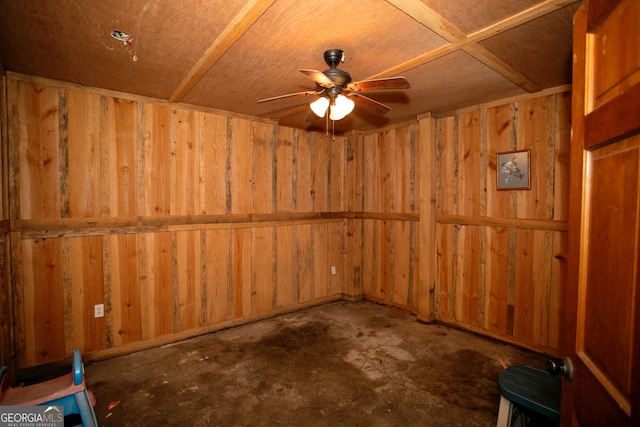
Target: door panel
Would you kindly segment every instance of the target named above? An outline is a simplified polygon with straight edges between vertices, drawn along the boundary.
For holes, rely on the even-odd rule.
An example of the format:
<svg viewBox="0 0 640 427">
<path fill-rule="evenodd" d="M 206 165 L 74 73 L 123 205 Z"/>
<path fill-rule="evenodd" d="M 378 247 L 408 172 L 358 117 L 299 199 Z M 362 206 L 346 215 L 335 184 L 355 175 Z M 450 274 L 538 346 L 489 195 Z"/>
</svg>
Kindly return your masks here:
<svg viewBox="0 0 640 427">
<path fill-rule="evenodd" d="M 591 89 L 587 93 L 587 114 L 622 94 L 637 83 L 640 78 L 640 53 L 634 44 L 639 41 L 629 35 L 629 29 L 640 28 L 640 2 L 634 1 L 621 1 L 616 7 L 612 8 L 610 13 L 592 17 L 595 21 L 589 23 L 590 27 L 587 37 L 587 59 L 590 63 L 586 65 L 592 72 L 589 76 Z M 626 52 L 622 56 L 620 52 Z"/>
<path fill-rule="evenodd" d="M 637 281 L 634 258 L 638 250 L 638 185 L 640 157 L 640 136 L 607 145 L 587 153 L 586 169 L 589 179 L 585 184 L 585 201 L 582 234 L 588 236 L 582 249 L 586 259 L 585 270 L 579 280 L 578 325 L 576 351 L 578 356 L 628 415 L 630 413 L 631 371 L 633 351 L 631 346 L 635 325 L 628 320 L 633 318 L 634 302 L 632 297 L 637 291 Z"/>
<path fill-rule="evenodd" d="M 564 351 L 574 362 L 574 381 L 563 381 L 562 410 L 562 425 L 613 426 L 640 425 L 640 271 L 640 112 L 640 0 L 605 1 L 599 0 L 584 0 L 576 15 L 574 23 L 574 49 L 570 215 L 569 223 L 570 255 L 566 299 Z"/>
</svg>

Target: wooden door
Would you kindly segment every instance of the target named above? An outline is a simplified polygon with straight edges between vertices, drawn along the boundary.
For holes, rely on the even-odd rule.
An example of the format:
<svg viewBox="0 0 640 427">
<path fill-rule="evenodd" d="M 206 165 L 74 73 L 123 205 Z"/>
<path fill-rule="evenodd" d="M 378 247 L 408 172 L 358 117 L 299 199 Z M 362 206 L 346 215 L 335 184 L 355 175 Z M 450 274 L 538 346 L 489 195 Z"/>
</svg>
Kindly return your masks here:
<svg viewBox="0 0 640 427">
<path fill-rule="evenodd" d="M 603 426 L 640 425 L 640 228 L 640 0 L 585 0 L 577 12 L 574 23 L 574 37 L 570 217 L 570 254 L 566 306 L 565 352 L 572 360 L 574 376 L 572 381 L 563 381 L 562 408 L 562 425 Z"/>
</svg>

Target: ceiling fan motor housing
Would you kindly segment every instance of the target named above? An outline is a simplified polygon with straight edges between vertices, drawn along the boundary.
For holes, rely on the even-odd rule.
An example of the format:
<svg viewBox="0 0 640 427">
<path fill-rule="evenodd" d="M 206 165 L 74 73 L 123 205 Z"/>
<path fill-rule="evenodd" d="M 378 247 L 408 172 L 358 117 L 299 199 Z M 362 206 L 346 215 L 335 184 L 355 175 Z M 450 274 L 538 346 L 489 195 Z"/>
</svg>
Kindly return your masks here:
<svg viewBox="0 0 640 427">
<path fill-rule="evenodd" d="M 322 72 L 334 82 L 336 86 L 343 87 L 351 82 L 351 78 L 348 72 L 335 68 L 331 68 Z"/>
<path fill-rule="evenodd" d="M 344 88 L 344 86 L 351 82 L 352 80 L 349 73 L 345 71 L 341 70 L 337 68 L 338 64 L 343 61 L 343 51 L 340 49 L 334 49 L 325 51 L 324 56 L 325 61 L 330 68 L 322 72 L 333 81 L 335 85 Z"/>
<path fill-rule="evenodd" d="M 343 50 L 339 49 L 333 49 L 325 51 L 324 56 L 325 61 L 329 66 L 333 68 L 337 66 L 343 60 L 344 54 Z"/>
</svg>

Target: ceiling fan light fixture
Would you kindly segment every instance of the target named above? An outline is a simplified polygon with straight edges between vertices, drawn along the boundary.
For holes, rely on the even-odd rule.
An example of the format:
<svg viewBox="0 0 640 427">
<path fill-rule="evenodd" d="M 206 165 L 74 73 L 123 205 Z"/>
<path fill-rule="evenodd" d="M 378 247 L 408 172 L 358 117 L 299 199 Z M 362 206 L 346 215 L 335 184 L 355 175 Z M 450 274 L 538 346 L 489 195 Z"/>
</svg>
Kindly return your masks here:
<svg viewBox="0 0 640 427">
<path fill-rule="evenodd" d="M 355 105 L 354 101 L 341 94 L 336 97 L 333 105 L 331 105 L 330 114 L 330 119 L 335 121 L 340 120 L 347 116 L 347 115 L 353 111 Z"/>
<path fill-rule="evenodd" d="M 329 108 L 329 103 L 330 105 L 329 99 L 323 96 L 319 98 L 310 104 L 310 107 L 313 112 L 319 117 L 324 117 L 328 108 Z"/>
</svg>

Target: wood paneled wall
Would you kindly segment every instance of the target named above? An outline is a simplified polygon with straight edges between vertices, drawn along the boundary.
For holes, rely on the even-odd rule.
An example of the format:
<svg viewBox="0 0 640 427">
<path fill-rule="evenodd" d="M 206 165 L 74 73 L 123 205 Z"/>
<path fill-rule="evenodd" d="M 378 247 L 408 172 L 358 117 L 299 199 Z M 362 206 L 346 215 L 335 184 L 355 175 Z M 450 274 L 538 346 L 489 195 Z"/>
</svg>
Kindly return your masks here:
<svg viewBox="0 0 640 427">
<path fill-rule="evenodd" d="M 12 348 L 13 334 L 11 303 L 11 292 L 8 262 L 10 249 L 9 242 L 8 192 L 7 141 L 6 80 L 5 72 L 0 63 L 0 186 L 0 366 L 12 366 L 10 358 L 6 357 Z"/>
<path fill-rule="evenodd" d="M 356 135 L 353 150 L 358 172 L 355 182 L 356 188 L 349 200 L 349 211 L 361 214 L 349 224 L 361 235 L 361 244 L 348 246 L 357 252 L 362 294 L 368 299 L 382 303 L 397 306 L 415 313 L 418 311 L 420 236 L 418 223 L 419 217 L 419 174 L 420 140 L 419 124 L 416 122 L 366 135 Z"/>
<path fill-rule="evenodd" d="M 440 320 L 551 353 L 559 349 L 559 326 L 561 321 L 563 285 L 566 281 L 568 174 L 570 139 L 570 92 L 564 92 L 462 113 L 437 120 L 436 140 L 437 224 L 437 274 L 436 317 Z M 497 152 L 531 149 L 531 190 L 497 191 Z"/>
<path fill-rule="evenodd" d="M 345 286 L 345 219 L 331 213 L 345 210 L 346 138 L 281 127 L 268 121 L 160 103 L 24 77 L 8 79 L 9 137 L 9 185 L 11 193 L 11 263 L 16 293 L 13 298 L 16 312 L 15 357 L 20 367 L 62 359 L 78 346 L 86 353 L 107 354 L 152 345 L 314 304 L 356 295 L 353 289 Z M 95 304 L 105 304 L 105 318 L 94 318 Z"/>
<path fill-rule="evenodd" d="M 365 135 L 356 152 L 365 164 L 359 193 L 355 193 L 350 210 L 363 210 L 367 219 L 363 220 L 362 291 L 365 298 L 410 310 L 423 320 L 436 320 L 551 354 L 558 352 L 567 251 L 568 162 L 570 137 L 570 93 L 565 91 L 476 109 L 437 119 L 425 116 L 419 126 L 412 124 Z M 531 149 L 531 190 L 497 191 L 496 152 Z"/>
<path fill-rule="evenodd" d="M 6 180 L 9 261 L 11 284 L 3 287 L 3 298 L 10 299 L 10 350 L 3 349 L 21 367 L 67 358 L 75 347 L 94 358 L 119 354 L 333 300 L 365 298 L 414 312 L 421 321 L 437 320 L 552 354 L 557 347 L 566 254 L 567 166 L 569 143 L 569 93 L 558 93 L 477 109 L 438 119 L 426 118 L 370 133 L 353 133 L 338 137 L 279 126 L 268 121 L 10 74 L 7 79 Z M 496 152 L 531 148 L 531 190 L 496 191 Z M 95 304 L 105 304 L 105 318 L 94 318 Z"/>
</svg>

